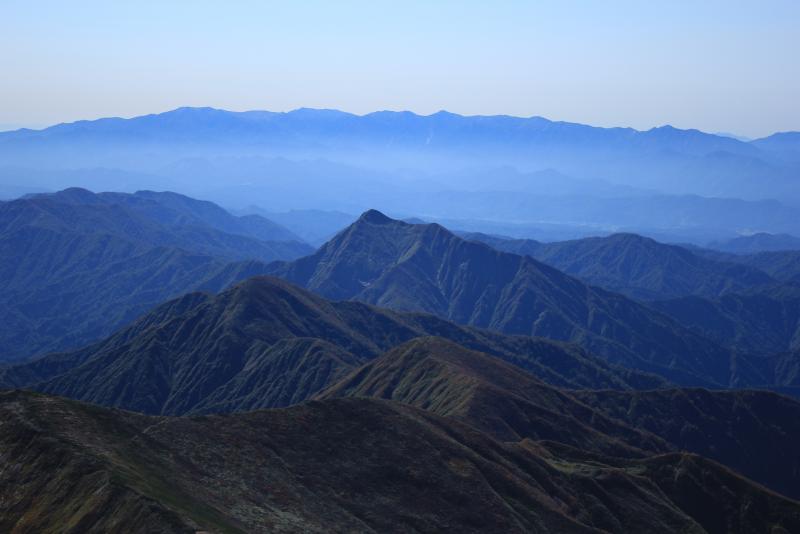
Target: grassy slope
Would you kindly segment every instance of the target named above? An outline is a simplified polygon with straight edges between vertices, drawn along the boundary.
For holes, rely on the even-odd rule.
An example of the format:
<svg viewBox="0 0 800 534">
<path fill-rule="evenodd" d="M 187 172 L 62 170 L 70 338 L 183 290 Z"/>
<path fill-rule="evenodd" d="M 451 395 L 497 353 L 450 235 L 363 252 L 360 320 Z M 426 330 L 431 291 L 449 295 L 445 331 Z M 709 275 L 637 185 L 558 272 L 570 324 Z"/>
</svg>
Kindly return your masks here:
<svg viewBox="0 0 800 534">
<path fill-rule="evenodd" d="M 442 531 L 465 532 L 505 531 L 612 532 L 766 532 L 776 524 L 789 533 L 800 528 L 800 504 L 776 496 L 711 462 L 676 453 L 642 460 L 622 460 L 555 446 L 544 448 L 530 441 L 504 445 L 460 423 L 395 403 L 363 399 L 341 399 L 237 415 L 185 418 L 155 418 L 119 412 L 29 393 L 0 393 L 0 413 L 5 449 L 35 451 L 15 458 L 3 456 L 2 476 L 13 480 L 24 472 L 28 485 L 1 484 L 0 519 L 10 532 L 22 531 L 22 526 L 45 532 L 84 521 L 108 526 L 107 531 L 187 531 L 192 528 L 221 532 L 327 532 L 334 530 L 357 532 Z M 81 500 L 80 495 L 101 495 L 106 487 L 118 492 L 119 500 Z M 60 506 L 48 506 L 49 497 L 62 496 Z M 60 468 L 47 470 L 38 461 L 51 461 Z M 92 468 L 82 471 L 71 467 L 82 462 Z"/>
</svg>

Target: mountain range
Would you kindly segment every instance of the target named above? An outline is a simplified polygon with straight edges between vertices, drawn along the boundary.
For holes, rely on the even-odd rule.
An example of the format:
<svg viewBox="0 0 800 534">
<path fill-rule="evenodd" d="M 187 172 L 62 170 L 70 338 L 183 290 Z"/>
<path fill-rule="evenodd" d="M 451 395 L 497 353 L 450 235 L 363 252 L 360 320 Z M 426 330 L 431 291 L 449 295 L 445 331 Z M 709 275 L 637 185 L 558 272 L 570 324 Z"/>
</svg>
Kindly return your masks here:
<svg viewBox="0 0 800 534">
<path fill-rule="evenodd" d="M 703 249 L 663 244 L 640 236 L 624 234 L 562 242 L 542 243 L 533 240 L 515 239 L 473 233 L 462 235 L 467 239 L 486 243 L 497 249 L 531 256 L 580 278 L 586 282 L 636 298 L 648 300 L 648 306 L 664 313 L 706 338 L 735 351 L 759 354 L 771 359 L 768 382 L 796 389 L 794 354 L 800 340 L 800 289 L 794 278 L 794 268 L 798 255 L 795 251 L 767 252 L 750 255 L 736 255 Z M 788 393 L 795 389 L 781 389 Z"/>
<path fill-rule="evenodd" d="M 509 336 L 457 326 L 430 315 L 400 314 L 354 302 L 331 303 L 275 278 L 252 278 L 217 296 L 194 293 L 168 303 L 103 342 L 72 353 L 55 354 L 0 371 L 0 386 L 21 387 L 146 413 L 174 415 L 246 411 L 260 408 L 290 406 L 313 398 L 372 397 L 413 405 L 478 429 L 502 441 L 554 442 L 590 453 L 633 459 L 685 449 L 715 459 L 787 495 L 797 496 L 797 441 L 800 437 L 800 403 L 770 393 L 670 390 L 670 384 L 653 376 L 613 367 L 575 347 L 540 339 Z"/>
<path fill-rule="evenodd" d="M 757 386 L 800 397 L 800 290 L 792 281 L 793 251 L 739 254 L 666 244 L 632 234 L 550 243 L 477 234 L 455 234 L 437 224 L 393 219 L 373 209 L 336 233 L 347 215 L 326 213 L 333 236 L 316 251 L 297 237 L 322 239 L 327 226 L 314 222 L 319 213 L 296 212 L 277 222 L 256 214 L 236 216 L 216 205 L 173 193 L 100 193 L 72 189 L 0 203 L 0 244 L 5 343 L 27 359 L 0 366 L 0 410 L 0 531 L 153 532 L 488 532 L 795 532 L 800 520 L 800 402 Z"/>
<path fill-rule="evenodd" d="M 729 350 L 682 325 L 668 316 L 621 295 L 588 285 L 532 258 L 498 251 L 484 244 L 462 239 L 436 224 L 410 224 L 389 218 L 376 211 L 368 211 L 356 222 L 309 256 L 290 262 L 277 262 L 269 266 L 269 272 L 332 299 L 351 299 L 405 311 L 421 311 L 435 314 L 458 323 L 519 335 L 537 335 L 576 343 L 613 363 L 657 374 L 682 385 L 770 385 L 773 374 L 770 361 Z"/>
<path fill-rule="evenodd" d="M 0 386 L 23 387 L 145 413 L 176 415 L 284 406 L 310 398 L 353 369 L 398 344 L 420 336 L 437 335 L 506 360 L 552 384 L 571 388 L 652 388 L 666 385 L 664 379 L 610 365 L 577 347 L 540 339 L 508 336 L 487 331 L 461 327 L 427 314 L 400 314 L 355 302 L 331 302 L 278 279 L 255 276 L 215 296 L 194 292 L 168 302 L 106 339 L 73 352 L 57 353 L 0 370 Z"/>
<path fill-rule="evenodd" d="M 528 239 L 508 239 L 477 233 L 463 234 L 465 239 L 486 243 L 496 249 L 522 255 L 527 255 L 591 284 L 641 300 L 655 300 L 688 296 L 717 297 L 725 293 L 745 290 L 774 283 L 776 280 L 760 269 L 736 262 L 706 257 L 680 246 L 660 243 L 652 239 L 633 234 L 616 234 L 609 236 L 548 243 L 543 243 Z"/>
<path fill-rule="evenodd" d="M 338 514 L 359 502 L 370 521 L 402 525 L 444 521 L 437 515 L 414 520 L 420 506 L 408 502 L 406 512 L 397 517 L 400 493 L 370 487 L 392 488 L 414 474 L 406 472 L 387 486 L 387 468 L 423 464 L 432 477 L 426 485 L 434 500 L 453 491 L 440 457 L 452 448 L 482 451 L 470 463 L 492 451 L 493 462 L 477 464 L 482 480 L 501 465 L 504 478 L 529 480 L 531 462 L 543 468 L 534 485 L 514 486 L 508 497 L 499 482 L 488 482 L 505 502 L 528 502 L 522 509 L 542 520 L 556 486 L 571 494 L 572 505 L 544 523 L 558 529 L 579 522 L 578 531 L 680 528 L 701 532 L 748 532 L 769 523 L 790 532 L 800 512 L 800 504 L 769 492 L 701 455 L 716 460 L 786 495 L 797 496 L 800 403 L 766 392 L 717 392 L 669 389 L 634 391 L 615 378 L 616 391 L 562 390 L 527 374 L 518 339 L 484 333 L 495 345 L 481 339 L 481 332 L 456 327 L 429 316 L 393 314 L 356 303 L 333 304 L 274 279 L 256 277 L 214 298 L 195 293 L 166 305 L 103 344 L 81 362 L 80 354 L 55 355 L 5 371 L 4 378 L 56 374 L 56 378 L 32 387 L 78 397 L 97 392 L 91 401 L 149 411 L 146 403 L 159 398 L 158 384 L 183 384 L 183 389 L 173 388 L 162 411 L 182 410 L 212 381 L 224 378 L 240 350 L 232 340 L 235 335 L 251 339 L 272 335 L 280 339 L 260 354 L 253 353 L 226 385 L 215 390 L 241 401 L 226 404 L 213 392 L 197 411 L 246 411 L 267 403 L 284 407 L 312 397 L 322 400 L 287 409 L 205 418 L 163 417 L 156 419 L 25 393 L 5 393 L 1 402 L 6 450 L 13 451 L 17 469 L 3 471 L 7 484 L 21 487 L 0 512 L 0 521 L 22 522 L 28 529 L 65 521 L 87 526 L 131 521 L 148 529 L 209 528 L 215 531 L 315 529 L 320 517 L 350 523 Z M 538 374 L 552 364 L 570 378 L 604 366 L 588 357 L 578 358 L 552 342 L 529 340 L 528 369 Z M 394 504 L 385 509 L 371 499 L 342 500 L 343 472 L 356 487 Z M 498 351 L 493 356 L 438 337 L 424 337 L 420 323 L 470 345 Z M 330 497 L 314 499 L 319 509 L 307 509 L 307 485 L 330 487 Z M 507 520 L 507 513 L 461 528 L 481 531 Z M 432 507 L 451 521 L 464 500 Z M 54 506 L 90 494 L 97 496 L 89 507 Z M 255 465 L 269 472 L 267 490 L 250 475 Z M 367 353 L 375 339 L 394 347 L 375 357 Z M 352 347 L 352 353 L 320 338 L 296 337 L 299 333 L 322 335 Z M 59 478 L 37 476 L 59 457 Z M 198 341 L 212 344 L 189 355 L 184 346 Z M 419 328 L 402 337 L 400 320 Z M 518 451 L 502 461 L 495 455 L 509 447 Z M 286 476 L 276 478 L 276 465 L 282 465 Z M 326 318 L 308 310 L 309 306 L 328 313 Z M 362 334 L 346 325 L 364 325 Z M 362 452 L 355 436 L 366 438 Z M 474 495 L 475 481 L 464 485 Z M 546 500 L 537 498 L 544 483 Z M 247 514 L 237 503 L 249 502 Z M 501 353 L 513 349 L 516 359 Z"/>
<path fill-rule="evenodd" d="M 502 527 L 510 519 L 524 531 L 541 528 L 581 532 L 684 529 L 689 532 L 748 532 L 770 526 L 789 533 L 800 518 L 800 504 L 768 491 L 709 459 L 685 452 L 698 450 L 788 495 L 796 495 L 800 403 L 769 393 L 692 390 L 568 392 L 549 386 L 515 366 L 440 338 L 424 337 L 407 342 L 366 363 L 315 396 L 321 400 L 286 409 L 211 417 L 146 417 L 23 392 L 0 393 L 4 448 L 13 452 L 17 468 L 3 470 L 4 484 L 19 487 L 0 512 L 2 524 L 41 529 L 67 521 L 91 530 L 128 522 L 151 532 L 208 529 L 219 532 L 320 530 L 334 524 L 349 528 L 355 514 L 361 529 L 429 528 L 460 521 L 458 529 L 478 532 Z M 429 493 L 430 511 L 400 497 L 409 491 Z M 465 495 L 473 495 L 477 517 L 464 520 Z M 59 461 L 59 477 L 38 477 L 48 462 Z M 325 370 L 318 360 L 304 360 L 303 368 Z M 451 476 L 468 477 L 458 491 Z M 84 506 L 64 505 L 94 495 Z M 554 497 L 571 505 L 552 508 Z M 309 488 L 314 488 L 314 506 L 309 508 Z M 191 304 L 176 302 L 173 307 L 191 309 Z M 488 513 L 499 503 L 504 512 Z"/>
<path fill-rule="evenodd" d="M 181 108 L 169 112 L 126 119 L 112 118 L 58 125 L 40 131 L 24 130 L 0 133 L 0 151 L 8 165 L 43 167 L 61 166 L 125 168 L 147 170 L 199 155 L 291 157 L 295 159 L 326 159 L 368 167 L 397 168 L 412 164 L 429 170 L 445 170 L 479 164 L 512 165 L 522 169 L 551 169 L 588 179 L 608 179 L 641 187 L 670 187 L 670 193 L 697 193 L 715 197 L 735 190 L 740 198 L 757 198 L 764 189 L 789 191 L 798 160 L 796 143 L 785 143 L 786 134 L 746 142 L 693 130 L 681 130 L 668 126 L 642 131 L 626 128 L 598 128 L 579 124 L 551 121 L 540 117 L 464 116 L 442 111 L 425 117 L 408 112 L 379 112 L 358 116 L 334 110 L 301 109 L 283 114 L 264 111 L 234 112 L 208 108 Z M 146 153 L 150 158 L 137 161 L 137 156 Z"/>
<path fill-rule="evenodd" d="M 629 234 L 553 243 L 497 238 L 478 233 L 459 237 L 434 224 L 407 224 L 370 210 L 310 256 L 287 262 L 268 263 L 258 259 L 234 260 L 259 253 L 263 245 L 287 246 L 295 256 L 313 249 L 296 241 L 264 241 L 256 237 L 293 238 L 294 234 L 259 216 L 236 217 L 212 204 L 169 193 L 97 194 L 75 189 L 52 195 L 41 195 L 1 205 L 7 215 L 7 285 L 0 295 L 7 303 L 7 360 L 53 350 L 71 349 L 106 336 L 165 299 L 193 290 L 215 293 L 252 275 L 273 274 L 334 300 L 356 300 L 403 311 L 426 312 L 462 324 L 518 335 L 537 335 L 576 343 L 613 363 L 655 374 L 681 385 L 788 387 L 800 385 L 780 368 L 791 368 L 800 314 L 792 285 L 784 286 L 760 269 L 729 260 L 728 256 L 674 246 Z M 28 264 L 32 247 L 46 248 L 50 254 L 34 254 L 39 263 Z M 652 302 L 646 307 L 615 292 Z M 561 272 L 531 258 L 535 257 L 558 268 Z"/>
<path fill-rule="evenodd" d="M 423 116 L 405 112 L 380 112 L 359 116 L 332 110 L 303 109 L 285 113 L 257 111 L 240 113 L 206 108 L 181 108 L 168 112 L 128 119 L 110 118 L 57 125 L 43 130 L 0 132 L 0 199 L 25 191 L 53 191 L 76 185 L 93 190 L 133 191 L 165 188 L 238 210 L 261 210 L 271 213 L 330 211 L 355 215 L 373 207 L 396 216 L 460 222 L 447 227 L 495 232 L 488 224 L 515 226 L 527 236 L 546 241 L 620 232 L 645 234 L 658 239 L 702 244 L 760 232 L 800 235 L 797 178 L 800 159 L 789 135 L 778 135 L 750 142 L 667 126 L 642 132 L 629 128 L 600 128 L 533 117 L 465 116 L 444 112 Z M 316 246 L 331 234 L 311 238 Z"/>
<path fill-rule="evenodd" d="M 194 289 L 219 273 L 233 260 L 294 258 L 310 253 L 313 249 L 283 227 L 259 216 L 234 217 L 218 206 L 172 193 L 140 192 L 132 195 L 112 193 L 95 194 L 82 189 L 68 189 L 55 194 L 43 194 L 0 203 L 0 329 L 0 361 L 17 360 L 47 351 L 76 347 L 107 335 L 163 301 Z"/>
</svg>

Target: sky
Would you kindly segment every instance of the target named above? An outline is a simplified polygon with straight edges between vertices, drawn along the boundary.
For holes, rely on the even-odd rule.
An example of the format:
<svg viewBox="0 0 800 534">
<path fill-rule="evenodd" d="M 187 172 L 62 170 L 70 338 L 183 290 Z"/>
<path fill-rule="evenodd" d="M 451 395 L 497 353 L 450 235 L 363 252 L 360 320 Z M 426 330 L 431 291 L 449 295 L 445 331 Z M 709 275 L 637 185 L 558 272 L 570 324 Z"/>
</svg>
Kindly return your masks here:
<svg viewBox="0 0 800 534">
<path fill-rule="evenodd" d="M 677 0 L 381 1 L 244 1 L 0 0 L 0 129 L 31 127 L 108 116 L 134 116 L 186 106 L 209 106 L 233 110 L 260 109 L 286 111 L 300 107 L 334 108 L 359 114 L 386 109 L 428 114 L 443 109 L 460 114 L 501 114 L 542 117 L 601 126 L 631 126 L 641 130 L 666 124 L 758 138 L 776 131 L 800 130 L 800 0 Z"/>
</svg>

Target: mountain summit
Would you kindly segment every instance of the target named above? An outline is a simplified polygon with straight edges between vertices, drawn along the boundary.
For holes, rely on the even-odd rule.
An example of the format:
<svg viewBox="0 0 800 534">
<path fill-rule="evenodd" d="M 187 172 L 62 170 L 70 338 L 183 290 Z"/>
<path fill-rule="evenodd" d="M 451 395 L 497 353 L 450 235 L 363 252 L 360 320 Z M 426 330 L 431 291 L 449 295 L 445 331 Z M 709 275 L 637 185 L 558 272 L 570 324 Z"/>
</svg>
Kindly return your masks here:
<svg viewBox="0 0 800 534">
<path fill-rule="evenodd" d="M 398 310 L 432 313 L 461 324 L 491 329 L 510 334 L 541 336 L 578 343 L 615 363 L 658 374 L 678 383 L 696 385 L 727 385 L 737 382 L 760 384 L 769 382 L 758 369 L 743 362 L 734 369 L 731 365 L 731 354 L 664 315 L 625 297 L 590 286 L 532 258 L 498 251 L 484 244 L 461 239 L 438 224 L 409 224 L 370 210 L 310 256 L 289 262 L 275 263 L 269 269 L 272 273 L 333 300 L 357 300 Z"/>
<path fill-rule="evenodd" d="M 386 224 L 390 224 L 393 220 L 381 212 L 374 209 L 370 209 L 365 212 L 359 217 L 359 221 L 362 221 L 366 223 L 379 225 Z"/>
</svg>

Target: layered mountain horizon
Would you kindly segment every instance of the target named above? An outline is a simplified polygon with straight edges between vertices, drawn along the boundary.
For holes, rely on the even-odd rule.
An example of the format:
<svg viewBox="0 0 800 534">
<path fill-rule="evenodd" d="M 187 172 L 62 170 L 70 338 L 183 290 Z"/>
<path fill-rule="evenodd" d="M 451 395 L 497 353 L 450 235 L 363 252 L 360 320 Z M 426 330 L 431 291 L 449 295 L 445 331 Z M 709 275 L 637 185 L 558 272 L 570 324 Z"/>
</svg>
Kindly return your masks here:
<svg viewBox="0 0 800 534">
<path fill-rule="evenodd" d="M 326 210 L 357 214 L 373 207 L 399 215 L 458 221 L 464 230 L 493 224 L 504 233 L 536 233 L 554 241 L 624 230 L 673 241 L 703 244 L 761 232 L 800 235 L 797 213 L 800 202 L 796 179 L 800 163 L 796 132 L 783 132 L 748 142 L 693 130 L 682 130 L 667 126 L 641 131 L 630 128 L 602 128 L 535 117 L 467 116 L 444 112 L 427 115 L 386 111 L 357 115 L 334 110 L 298 109 L 287 113 L 263 111 L 233 112 L 211 108 L 180 108 L 167 112 L 130 118 L 109 118 L 62 124 L 39 130 L 0 131 L 0 196 L 17 196 L 20 192 L 55 191 L 71 186 L 128 192 L 144 189 L 167 189 L 220 203 L 235 210 L 258 209 L 279 213 L 294 210 Z"/>
<path fill-rule="evenodd" d="M 786 355 L 775 361 L 773 355 L 794 351 L 800 309 L 791 276 L 771 275 L 757 267 L 742 264 L 749 256 L 714 258 L 713 253 L 664 244 L 630 234 L 556 243 L 509 240 L 474 233 L 460 237 L 435 224 L 408 224 L 371 209 L 313 254 L 291 262 L 243 261 L 235 256 L 257 255 L 256 243 L 243 242 L 235 252 L 207 250 L 211 241 L 204 237 L 201 253 L 183 268 L 169 267 L 170 277 L 188 277 L 172 294 L 193 289 L 217 292 L 251 275 L 268 274 L 279 276 L 329 298 L 357 300 L 399 310 L 432 313 L 458 323 L 515 334 L 543 336 L 578 343 L 591 352 L 620 364 L 688 385 L 796 387 L 792 377 L 784 373 Z M 257 230 L 259 237 L 296 238 L 293 233 L 255 215 L 237 219 L 214 205 L 164 193 L 97 194 L 73 188 L 54 195 L 41 195 L 21 200 L 38 209 L 40 201 L 71 210 L 89 208 L 85 216 L 91 219 L 98 215 L 90 209 L 134 209 L 162 223 L 182 225 L 196 231 L 203 223 L 195 213 L 201 213 L 211 224 L 242 235 Z M 729 306 L 739 301 L 735 314 L 725 311 L 728 328 L 742 331 L 733 346 L 720 327 L 692 321 L 693 308 Z M 158 255 L 173 263 L 176 251 L 198 249 L 187 242 L 174 249 L 162 247 L 144 254 L 151 261 Z M 9 229 L 10 244 L 19 232 L 31 233 L 18 215 Z M 767 304 L 784 318 L 782 327 L 762 314 Z M 32 272 L 15 283 L 36 279 L 50 292 L 56 286 Z M 125 255 L 119 261 L 130 262 L 127 256 L 139 257 L 125 238 Z M 11 203 L 0 206 L 24 213 L 26 205 Z M 283 241 L 278 244 L 304 250 L 298 241 Z M 108 225 L 93 239 L 107 240 Z M 193 212 L 182 216 L 173 203 Z M 142 237 L 150 243 L 157 238 L 145 233 Z M 109 334 L 120 322 L 104 327 Z M 684 359 L 687 352 L 703 358 Z M 7 266 L 11 274 L 16 269 L 12 260 Z M 72 224 L 68 236 L 82 226 Z M 156 262 L 147 267 L 164 271 Z M 97 277 L 109 276 L 108 271 L 98 271 Z M 643 307 L 635 301 L 644 298 L 648 303 Z M 576 277 L 565 276 L 550 265 Z M 129 275 L 114 272 L 114 279 Z M 81 232 L 95 232 L 94 225 Z M 64 320 L 73 315 L 65 310 Z"/>
<path fill-rule="evenodd" d="M 193 2 L 13 2 L 4 4 L 0 96 L 0 534 L 800 534 L 800 118 L 799 95 L 800 2 L 609 2 L 408 2 Z"/>
<path fill-rule="evenodd" d="M 252 110 L 236 111 L 206 106 L 184 106 L 165 111 L 131 117 L 109 117 L 60 123 L 38 128 L 25 127 L 3 130 L 2 134 L 13 133 L 34 135 L 34 133 L 52 129 L 61 130 L 78 127 L 97 122 L 111 123 L 129 120 L 149 120 L 162 115 L 180 116 L 194 113 L 221 118 L 226 114 L 231 114 L 253 122 L 274 120 L 280 117 L 289 115 L 300 119 L 326 121 L 333 123 L 338 120 L 375 119 L 400 117 L 410 120 L 433 119 L 460 119 L 526 121 L 542 126 L 553 124 L 559 124 L 568 127 L 579 127 L 614 131 L 620 135 L 659 132 L 666 136 L 674 132 L 688 132 L 700 138 L 714 139 L 718 147 L 732 147 L 744 145 L 766 146 L 770 145 L 787 149 L 796 141 L 800 132 L 792 131 L 781 131 L 755 138 L 749 138 L 721 132 L 706 132 L 696 129 L 681 129 L 668 124 L 642 129 L 620 126 L 604 127 L 565 121 L 552 120 L 541 116 L 518 116 L 505 114 L 495 115 L 470 115 L 451 112 L 443 109 L 426 115 L 407 110 L 380 110 L 363 113 L 354 113 L 331 108 L 317 108 L 303 107 L 285 111 Z"/>
<path fill-rule="evenodd" d="M 4 484 L 18 489 L 0 505 L 0 523 L 9 530 L 52 530 L 67 522 L 89 531 L 126 523 L 143 532 L 235 532 L 414 529 L 463 531 L 666 532 L 792 532 L 800 520 L 800 350 L 800 291 L 796 250 L 730 251 L 667 244 L 632 233 L 554 242 L 450 231 L 440 224 L 395 219 L 371 208 L 351 222 L 324 215 L 331 235 L 317 250 L 303 241 L 312 213 L 295 213 L 281 225 L 261 215 L 234 215 L 215 204 L 168 192 L 98 193 L 72 188 L 0 203 L 0 240 L 6 283 L 0 289 L 8 318 L 0 334 L 6 345 L 0 377 L 0 405 L 5 445 L 17 467 L 2 471 Z M 430 509 L 402 497 L 425 489 Z M 55 480 L 45 467 L 59 461 Z M 75 503 L 91 494 L 87 506 L 54 503 Z"/>
</svg>

